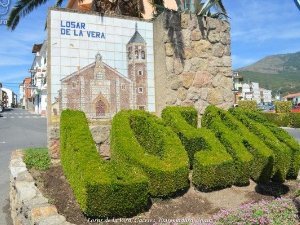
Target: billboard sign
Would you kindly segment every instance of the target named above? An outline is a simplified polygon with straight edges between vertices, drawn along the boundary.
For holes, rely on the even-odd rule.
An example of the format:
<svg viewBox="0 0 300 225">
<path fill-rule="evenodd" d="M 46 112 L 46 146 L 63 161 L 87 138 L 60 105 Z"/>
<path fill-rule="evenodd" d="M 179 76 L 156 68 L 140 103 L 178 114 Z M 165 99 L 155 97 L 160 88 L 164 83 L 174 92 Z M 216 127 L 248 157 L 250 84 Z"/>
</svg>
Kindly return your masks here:
<svg viewBox="0 0 300 225">
<path fill-rule="evenodd" d="M 75 12 L 71 12 L 57 9 L 52 9 L 49 14 L 48 25 L 48 107 L 51 102 L 48 112 L 52 119 L 59 116 L 62 110 L 69 108 L 83 110 L 89 119 L 110 119 L 119 111 L 123 109 L 141 109 L 149 111 L 155 111 L 154 80 L 153 35 L 153 24 L 150 22 L 125 18 L 120 18 Z"/>
</svg>

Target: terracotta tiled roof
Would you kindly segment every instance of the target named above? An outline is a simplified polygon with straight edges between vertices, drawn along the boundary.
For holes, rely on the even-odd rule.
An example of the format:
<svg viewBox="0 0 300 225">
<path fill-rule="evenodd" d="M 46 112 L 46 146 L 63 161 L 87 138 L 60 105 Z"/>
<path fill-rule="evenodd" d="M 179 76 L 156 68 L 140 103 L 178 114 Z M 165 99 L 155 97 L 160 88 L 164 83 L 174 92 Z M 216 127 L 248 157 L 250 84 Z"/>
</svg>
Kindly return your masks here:
<svg viewBox="0 0 300 225">
<path fill-rule="evenodd" d="M 288 98 L 300 97 L 300 92 L 298 93 L 289 94 L 285 96 L 283 97 L 287 99 Z"/>
</svg>

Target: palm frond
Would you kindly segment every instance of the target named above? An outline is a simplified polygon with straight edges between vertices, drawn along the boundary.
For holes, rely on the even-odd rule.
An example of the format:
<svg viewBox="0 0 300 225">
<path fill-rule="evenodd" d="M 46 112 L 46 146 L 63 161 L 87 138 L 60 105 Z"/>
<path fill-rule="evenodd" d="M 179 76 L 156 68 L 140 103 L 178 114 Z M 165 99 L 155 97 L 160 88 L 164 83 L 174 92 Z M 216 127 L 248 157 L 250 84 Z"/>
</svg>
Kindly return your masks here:
<svg viewBox="0 0 300 225">
<path fill-rule="evenodd" d="M 63 2 L 63 0 L 57 0 L 55 4 L 55 7 L 61 7 L 61 6 Z"/>
<path fill-rule="evenodd" d="M 12 30 L 14 30 L 18 24 L 20 20 L 21 17 L 24 17 L 30 13 L 36 8 L 43 4 L 44 4 L 49 0 L 18 0 L 13 8 L 10 13 L 9 16 L 7 23 L 7 27 Z"/>
</svg>

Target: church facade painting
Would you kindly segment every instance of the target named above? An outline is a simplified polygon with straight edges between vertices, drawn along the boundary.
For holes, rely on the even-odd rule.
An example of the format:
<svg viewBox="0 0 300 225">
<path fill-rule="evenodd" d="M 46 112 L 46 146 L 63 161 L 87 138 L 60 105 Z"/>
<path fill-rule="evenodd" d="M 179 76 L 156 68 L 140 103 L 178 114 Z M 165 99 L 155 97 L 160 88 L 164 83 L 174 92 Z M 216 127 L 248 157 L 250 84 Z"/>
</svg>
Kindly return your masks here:
<svg viewBox="0 0 300 225">
<path fill-rule="evenodd" d="M 87 15 L 70 12 L 64 12 L 57 10 L 51 10 L 50 23 L 50 40 L 49 48 L 51 81 L 50 79 L 51 109 L 50 108 L 52 117 L 58 117 L 63 109 L 78 109 L 83 111 L 89 119 L 110 119 L 119 111 L 123 109 L 138 109 L 150 111 L 155 111 L 153 51 L 153 27 L 152 23 L 127 19 L 107 17 L 101 18 L 97 15 Z M 59 33 L 56 28 L 60 28 Z"/>
</svg>

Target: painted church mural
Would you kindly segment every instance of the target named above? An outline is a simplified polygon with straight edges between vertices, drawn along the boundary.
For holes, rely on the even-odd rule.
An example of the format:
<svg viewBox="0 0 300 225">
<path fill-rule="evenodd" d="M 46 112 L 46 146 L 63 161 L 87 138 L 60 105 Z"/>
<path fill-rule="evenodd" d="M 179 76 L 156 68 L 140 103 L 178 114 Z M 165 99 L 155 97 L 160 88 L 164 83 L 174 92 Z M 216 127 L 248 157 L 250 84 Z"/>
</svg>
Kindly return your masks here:
<svg viewBox="0 0 300 225">
<path fill-rule="evenodd" d="M 138 109 L 150 111 L 155 111 L 154 93 L 153 56 L 153 31 L 152 24 L 142 21 L 137 21 L 115 18 L 106 18 L 98 24 L 93 26 L 87 23 L 91 20 L 85 17 L 76 21 L 89 21 L 87 22 L 67 22 L 63 20 L 64 12 L 55 11 L 51 11 L 52 14 L 59 13 L 60 26 L 61 30 L 59 34 L 60 38 L 53 37 L 50 46 L 51 63 L 51 75 L 51 110 L 52 118 L 60 115 L 61 111 L 65 109 L 78 109 L 83 111 L 89 119 L 110 119 L 119 111 L 125 109 Z M 95 33 L 93 38 L 86 30 L 93 28 Z M 76 56 L 74 49 L 75 44 L 79 44 L 77 53 L 79 57 Z M 55 27 L 51 26 L 51 31 L 55 30 Z M 97 17 L 93 15 L 87 15 L 91 17 Z M 68 35 L 68 39 L 63 38 Z M 55 50 L 60 47 L 60 51 Z M 67 31 L 65 27 L 69 27 Z"/>
</svg>

